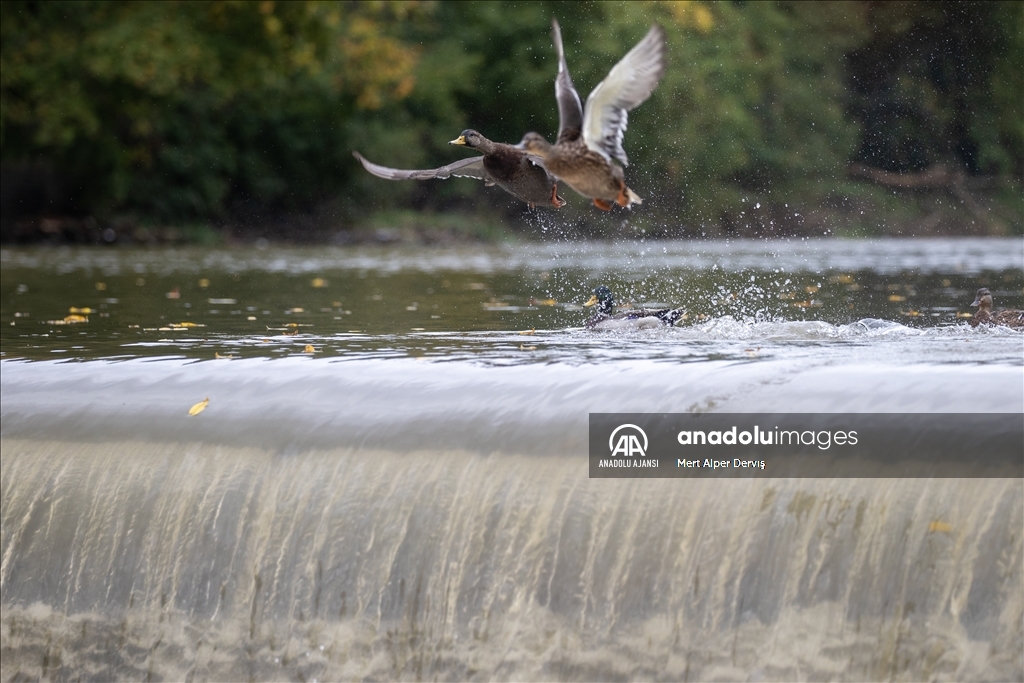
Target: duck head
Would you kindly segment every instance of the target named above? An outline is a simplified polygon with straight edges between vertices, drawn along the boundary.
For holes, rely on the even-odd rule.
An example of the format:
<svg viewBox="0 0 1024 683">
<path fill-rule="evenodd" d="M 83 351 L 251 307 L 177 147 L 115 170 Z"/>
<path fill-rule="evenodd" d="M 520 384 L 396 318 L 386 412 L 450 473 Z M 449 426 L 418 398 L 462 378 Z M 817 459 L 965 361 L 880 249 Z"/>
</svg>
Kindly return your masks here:
<svg viewBox="0 0 1024 683">
<path fill-rule="evenodd" d="M 988 288 L 983 287 L 977 290 L 975 299 L 971 306 L 979 308 L 979 312 L 987 310 L 992 308 L 993 302 L 991 293 Z"/>
<path fill-rule="evenodd" d="M 528 132 L 523 137 L 521 141 L 517 146 L 536 156 L 543 158 L 547 155 L 551 148 L 550 143 L 542 136 L 535 132 Z"/>
<path fill-rule="evenodd" d="M 606 286 L 602 286 L 596 287 L 590 299 L 583 305 L 587 307 L 597 306 L 600 313 L 610 316 L 613 312 L 615 303 L 611 290 Z"/>
<path fill-rule="evenodd" d="M 480 149 L 490 146 L 491 142 L 477 131 L 473 129 L 466 129 L 455 139 L 447 144 L 466 146 L 476 149 Z"/>
</svg>

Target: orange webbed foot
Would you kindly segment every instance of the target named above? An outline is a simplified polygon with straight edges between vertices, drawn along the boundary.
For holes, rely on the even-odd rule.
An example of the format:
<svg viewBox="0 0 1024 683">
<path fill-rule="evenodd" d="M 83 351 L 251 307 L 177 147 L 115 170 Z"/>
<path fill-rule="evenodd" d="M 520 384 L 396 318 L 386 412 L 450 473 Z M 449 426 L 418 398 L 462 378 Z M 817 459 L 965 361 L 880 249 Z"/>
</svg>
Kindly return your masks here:
<svg viewBox="0 0 1024 683">
<path fill-rule="evenodd" d="M 615 201 L 619 206 L 623 207 L 627 207 L 630 205 L 630 201 L 627 189 L 624 182 L 621 187 L 618 195 Z"/>
<path fill-rule="evenodd" d="M 566 204 L 565 200 L 561 198 L 557 195 L 557 183 L 553 185 L 552 192 L 551 203 L 554 208 L 560 208 Z"/>
<path fill-rule="evenodd" d="M 602 199 L 597 198 L 593 198 L 593 202 L 596 207 L 604 211 L 610 211 L 612 207 L 611 203 Z"/>
</svg>

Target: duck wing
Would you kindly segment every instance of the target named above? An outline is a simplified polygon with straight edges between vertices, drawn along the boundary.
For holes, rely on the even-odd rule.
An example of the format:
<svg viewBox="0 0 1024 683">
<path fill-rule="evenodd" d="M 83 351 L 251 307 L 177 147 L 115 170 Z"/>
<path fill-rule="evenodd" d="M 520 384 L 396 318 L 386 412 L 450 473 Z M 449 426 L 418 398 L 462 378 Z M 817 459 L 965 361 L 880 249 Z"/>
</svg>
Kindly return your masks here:
<svg viewBox="0 0 1024 683">
<path fill-rule="evenodd" d="M 613 157 L 628 166 L 627 157 L 621 144 L 627 126 L 628 112 L 647 100 L 664 74 L 666 63 L 665 37 L 663 28 L 656 23 L 638 44 L 618 62 L 588 96 L 583 122 L 583 139 L 588 148 L 600 154 L 609 160 Z"/>
<path fill-rule="evenodd" d="M 358 159 L 365 169 L 374 176 L 390 180 L 405 180 L 446 179 L 452 176 L 474 178 L 493 184 L 493 179 L 484 167 L 483 156 L 470 157 L 436 169 L 411 170 L 395 169 L 374 164 L 366 159 L 357 151 L 353 151 L 353 156 Z"/>
<path fill-rule="evenodd" d="M 556 19 L 552 20 L 552 36 L 558 59 L 558 72 L 555 82 L 555 90 L 559 113 L 559 130 L 556 144 L 578 138 L 584 124 L 584 112 L 581 100 L 572 82 L 564 55 L 564 51 L 560 27 Z"/>
</svg>

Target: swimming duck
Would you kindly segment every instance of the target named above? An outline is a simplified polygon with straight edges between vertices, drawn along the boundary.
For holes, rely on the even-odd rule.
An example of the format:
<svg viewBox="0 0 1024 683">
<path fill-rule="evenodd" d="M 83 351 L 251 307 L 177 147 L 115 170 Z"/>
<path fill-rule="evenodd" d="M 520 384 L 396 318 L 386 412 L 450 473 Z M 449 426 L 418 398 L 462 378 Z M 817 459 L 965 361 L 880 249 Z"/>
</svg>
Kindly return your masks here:
<svg viewBox="0 0 1024 683">
<path fill-rule="evenodd" d="M 482 151 L 484 155 L 467 158 L 436 169 L 414 170 L 405 170 L 390 168 L 371 163 L 356 151 L 352 153 L 368 172 L 378 177 L 391 180 L 403 180 L 446 179 L 451 176 L 476 178 L 484 181 L 485 186 L 497 185 L 532 208 L 549 202 L 557 209 L 566 203 L 557 193 L 557 180 L 546 171 L 540 158 L 526 151 L 521 141 L 518 145 L 493 142 L 474 130 L 468 129 L 448 144 L 465 146 Z"/>
<path fill-rule="evenodd" d="M 681 308 L 673 309 L 632 309 L 618 313 L 614 313 L 615 305 L 613 294 L 608 287 L 603 285 L 595 288 L 593 296 L 583 305 L 587 307 L 598 306 L 595 314 L 585 322 L 585 328 L 599 330 L 640 329 L 658 327 L 672 326 L 685 314 L 685 309 Z"/>
<path fill-rule="evenodd" d="M 988 324 L 1004 326 L 1012 328 L 1024 328 L 1024 311 L 1016 310 L 1005 310 L 994 313 L 992 311 L 993 301 L 991 293 L 988 288 L 983 287 L 977 290 L 975 301 L 970 306 L 979 308 L 978 312 L 969 320 L 972 327 L 981 324 Z"/>
<path fill-rule="evenodd" d="M 643 200 L 626 186 L 622 167 L 629 164 L 621 143 L 627 126 L 628 112 L 644 102 L 657 86 L 665 70 L 665 31 L 657 24 L 653 25 L 645 37 L 621 60 L 616 64 L 588 96 L 585 110 L 571 79 L 565 58 L 559 23 L 554 19 L 552 34 L 559 62 L 555 86 L 560 121 L 557 141 L 553 146 L 538 134 L 524 136 L 525 149 L 543 158 L 548 171 L 571 187 L 578 193 L 593 200 L 596 207 L 610 211 L 613 201 L 624 208 Z M 613 163 L 613 158 L 621 162 L 622 166 Z"/>
</svg>

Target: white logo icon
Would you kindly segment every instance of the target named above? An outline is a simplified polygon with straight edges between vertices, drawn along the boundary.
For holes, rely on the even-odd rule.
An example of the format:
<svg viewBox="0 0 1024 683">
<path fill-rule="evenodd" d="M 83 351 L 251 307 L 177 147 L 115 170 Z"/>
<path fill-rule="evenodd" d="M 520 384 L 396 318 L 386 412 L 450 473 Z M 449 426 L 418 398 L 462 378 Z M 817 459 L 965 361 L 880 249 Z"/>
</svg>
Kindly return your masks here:
<svg viewBox="0 0 1024 683">
<path fill-rule="evenodd" d="M 646 452 L 648 445 L 648 439 L 646 433 L 638 426 L 631 424 L 623 424 L 616 428 L 611 434 L 609 441 L 609 447 L 612 456 L 620 455 L 628 457 L 638 456 L 641 457 L 646 457 Z M 622 430 L 635 430 L 636 433 L 625 432 L 620 435 L 616 442 L 616 436 Z M 637 436 L 642 437 L 642 446 Z"/>
</svg>

